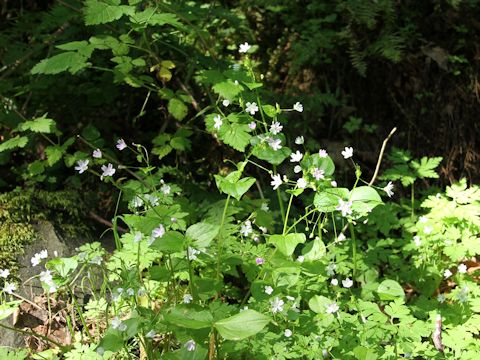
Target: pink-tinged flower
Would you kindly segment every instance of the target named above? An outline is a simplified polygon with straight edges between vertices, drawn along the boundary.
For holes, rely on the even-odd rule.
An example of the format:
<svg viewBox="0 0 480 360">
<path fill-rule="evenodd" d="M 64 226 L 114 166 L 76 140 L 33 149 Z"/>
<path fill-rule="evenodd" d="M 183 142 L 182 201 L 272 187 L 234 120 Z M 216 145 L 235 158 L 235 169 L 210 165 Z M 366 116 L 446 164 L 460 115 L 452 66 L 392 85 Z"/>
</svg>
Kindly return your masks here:
<svg viewBox="0 0 480 360">
<path fill-rule="evenodd" d="M 275 121 L 274 123 L 273 121 L 270 127 L 270 132 L 275 135 L 276 135 L 282 131 L 283 127 L 278 121 Z"/>
<path fill-rule="evenodd" d="M 107 165 L 102 165 L 101 169 L 103 172 L 101 176 L 101 180 L 103 180 L 104 177 L 109 177 L 114 175 L 116 171 L 116 169 L 112 166 L 114 165 L 110 163 Z"/>
<path fill-rule="evenodd" d="M 79 173 L 80 175 L 88 169 L 89 160 L 88 159 L 86 160 L 78 160 L 77 162 L 77 166 L 75 168 Z"/>
<path fill-rule="evenodd" d="M 353 147 L 345 147 L 343 151 L 341 153 L 344 158 L 347 159 L 353 156 Z"/>
<path fill-rule="evenodd" d="M 116 146 L 118 150 L 122 151 L 123 150 L 128 147 L 127 146 L 127 145 L 125 141 L 121 138 L 119 139 L 118 140 Z"/>
<path fill-rule="evenodd" d="M 343 217 L 344 216 L 351 215 L 352 213 L 352 208 L 351 210 L 352 202 L 353 201 L 345 201 L 341 199 L 339 199 L 339 204 L 336 208 L 336 210 L 341 211 Z"/>
<path fill-rule="evenodd" d="M 192 340 L 187 341 L 185 344 L 186 349 L 190 352 L 195 350 L 196 346 L 196 345 L 195 341 L 191 339 Z"/>
<path fill-rule="evenodd" d="M 325 171 L 323 170 L 318 168 L 314 168 L 313 173 L 312 173 L 314 178 L 317 180 L 320 180 L 326 178 L 324 177 Z"/>
<path fill-rule="evenodd" d="M 266 262 L 265 261 L 263 258 L 259 257 L 257 257 L 255 261 L 257 265 L 262 265 Z"/>
<path fill-rule="evenodd" d="M 99 149 L 97 149 L 93 151 L 92 156 L 95 158 L 102 158 L 102 151 Z"/>
<path fill-rule="evenodd" d="M 253 121 L 249 123 L 248 126 L 251 130 L 255 130 L 256 126 L 256 123 Z"/>
<path fill-rule="evenodd" d="M 276 139 L 270 138 L 267 140 L 270 147 L 275 151 L 276 151 L 282 148 L 281 143 L 281 139 Z"/>
<path fill-rule="evenodd" d="M 152 237 L 155 238 L 159 238 L 163 237 L 165 233 L 165 229 L 163 225 L 161 224 L 160 223 L 159 227 L 155 228 L 152 232 Z"/>
<path fill-rule="evenodd" d="M 320 158 L 326 158 L 328 155 L 327 151 L 323 149 L 321 149 L 320 148 L 319 153 Z"/>
</svg>

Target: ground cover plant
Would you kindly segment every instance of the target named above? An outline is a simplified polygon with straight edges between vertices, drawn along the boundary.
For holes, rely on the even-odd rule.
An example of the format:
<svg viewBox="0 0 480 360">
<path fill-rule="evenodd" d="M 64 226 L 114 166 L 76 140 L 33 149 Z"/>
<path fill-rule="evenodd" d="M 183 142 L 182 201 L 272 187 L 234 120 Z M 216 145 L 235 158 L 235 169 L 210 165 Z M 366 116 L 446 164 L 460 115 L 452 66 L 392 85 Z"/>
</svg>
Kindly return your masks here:
<svg viewBox="0 0 480 360">
<path fill-rule="evenodd" d="M 178 6 L 165 2 L 88 0 L 79 7 L 67 10 L 68 18 L 95 27 L 94 33 L 77 31 L 29 69 L 32 75 L 75 81 L 96 74 L 105 88 L 118 89 L 128 85 L 126 92 L 142 98 L 141 108 L 130 112 L 132 123 L 143 121 L 151 96 L 163 101 L 168 118 L 154 136 L 135 136 L 134 131 L 120 137 L 92 122 L 74 130 L 44 112 L 27 118 L 13 102 L 9 109 L 8 137 L 0 145 L 5 163 L 22 157 L 26 164 L 14 174 L 29 184 L 48 186 L 62 182 L 77 189 L 92 188 L 112 197 L 111 231 L 116 248 L 107 252 L 98 241 L 82 245 L 73 257 L 60 257 L 41 250 L 30 261 L 45 292 L 41 300 L 33 304 L 19 295 L 20 282 L 12 267 L 0 269 L 1 292 L 0 318 L 5 319 L 27 303 L 43 313 L 44 323 L 37 328 L 18 329 L 3 322 L 0 326 L 29 336 L 33 348 L 19 351 L 0 349 L 7 358 L 64 359 L 400 359 L 477 359 L 479 352 L 480 290 L 477 283 L 480 217 L 480 189 L 463 179 L 443 189 L 425 185 L 428 179 L 436 179 L 441 157 L 415 157 L 406 150 L 388 148 L 388 137 L 378 149 L 377 171 L 367 178 L 357 160 L 356 149 L 348 144 L 338 151 L 323 146 L 295 126 L 299 115 L 307 111 L 296 96 L 280 102 L 265 90 L 265 80 L 254 54 L 259 48 L 244 39 L 231 45 L 230 54 L 220 57 L 196 23 L 200 14 L 229 17 L 219 8 L 187 3 Z M 176 86 L 171 84 L 180 65 L 188 76 Z M 188 49 L 196 60 L 184 63 L 175 59 Z M 34 148 L 48 142 L 42 156 L 36 158 Z M 192 81 L 201 100 L 183 85 Z M 210 156 L 216 164 L 200 166 Z M 67 336 L 56 336 L 59 327 Z M 174 47 L 177 56 L 164 49 Z M 387 168 L 378 174 L 382 162 Z"/>
</svg>

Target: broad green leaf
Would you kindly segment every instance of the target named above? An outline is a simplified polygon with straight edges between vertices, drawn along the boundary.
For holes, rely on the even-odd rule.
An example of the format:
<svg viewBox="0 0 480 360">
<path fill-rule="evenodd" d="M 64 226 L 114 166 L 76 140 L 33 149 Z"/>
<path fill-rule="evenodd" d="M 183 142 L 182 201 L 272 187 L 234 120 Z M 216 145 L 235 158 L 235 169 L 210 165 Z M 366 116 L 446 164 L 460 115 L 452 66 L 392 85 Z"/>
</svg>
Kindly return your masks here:
<svg viewBox="0 0 480 360">
<path fill-rule="evenodd" d="M 81 135 L 83 137 L 87 140 L 91 142 L 97 140 L 101 135 L 97 128 L 96 127 L 92 125 L 88 125 L 82 130 Z"/>
<path fill-rule="evenodd" d="M 159 26 L 166 25 L 170 25 L 179 28 L 184 28 L 184 26 L 180 23 L 179 19 L 175 14 L 171 13 L 163 13 L 165 12 L 160 13 L 156 12 L 154 8 L 148 8 L 141 12 L 136 12 L 130 16 L 130 21 L 142 25 L 155 25 Z"/>
<path fill-rule="evenodd" d="M 255 182 L 255 178 L 248 177 L 241 179 L 237 181 L 229 181 L 228 175 L 226 178 L 219 175 L 214 175 L 217 186 L 220 191 L 233 197 L 238 200 L 244 195 Z"/>
<path fill-rule="evenodd" d="M 302 250 L 302 254 L 304 257 L 304 261 L 307 262 L 311 262 L 316 261 L 324 257 L 326 253 L 326 248 L 323 242 L 319 239 L 315 239 L 306 244 Z"/>
<path fill-rule="evenodd" d="M 388 279 L 383 281 L 382 281 L 378 287 L 377 292 L 381 300 L 394 300 L 399 298 L 403 299 L 405 294 L 403 289 L 399 283 L 393 280 Z"/>
<path fill-rule="evenodd" d="M 77 52 L 69 51 L 51 57 L 43 60 L 34 66 L 31 71 L 32 74 L 57 74 L 68 70 L 70 72 L 74 74 L 80 70 L 91 65 L 87 62 L 88 58 L 87 57 Z"/>
<path fill-rule="evenodd" d="M 288 266 L 290 267 L 279 267 L 274 269 L 272 275 L 273 280 L 276 287 L 281 287 L 283 286 L 289 288 L 295 286 L 298 282 L 300 278 L 300 273 L 301 271 L 299 267 L 294 267 Z"/>
<path fill-rule="evenodd" d="M 109 329 L 101 340 L 98 347 L 101 347 L 103 350 L 115 352 L 119 350 L 123 347 L 123 338 L 121 332 L 116 330 L 110 329 Z"/>
<path fill-rule="evenodd" d="M 268 242 L 274 245 L 283 255 L 288 256 L 292 255 L 296 247 L 299 243 L 303 243 L 307 240 L 305 234 L 301 233 L 292 233 L 294 234 L 278 235 L 273 235 L 269 237 Z"/>
<path fill-rule="evenodd" d="M 165 320 L 173 325 L 190 329 L 196 329 L 209 328 L 212 326 L 213 318 L 212 314 L 206 310 L 202 310 L 196 307 L 177 306 L 165 315 Z"/>
<path fill-rule="evenodd" d="M 180 121 L 184 119 L 187 116 L 188 112 L 188 107 L 180 100 L 176 98 L 173 98 L 169 100 L 168 105 L 167 107 L 169 112 L 175 119 Z"/>
<path fill-rule="evenodd" d="M 151 248 L 164 252 L 179 252 L 183 250 L 184 242 L 185 240 L 184 235 L 179 232 L 175 231 L 167 231 L 163 236 L 158 238 L 151 244 Z"/>
<path fill-rule="evenodd" d="M 332 175 L 335 170 L 335 166 L 333 160 L 328 156 L 324 158 L 320 157 L 318 153 L 306 156 L 302 159 L 301 164 L 302 168 L 312 170 L 313 168 L 317 168 L 324 171 L 324 175 L 328 177 Z"/>
<path fill-rule="evenodd" d="M 82 41 L 74 41 L 66 43 L 59 45 L 56 46 L 56 48 L 67 51 L 76 51 L 83 56 L 87 58 L 89 58 L 95 48 L 95 46 L 84 40 Z"/>
<path fill-rule="evenodd" d="M 348 200 L 349 190 L 345 188 L 329 188 L 320 191 L 320 192 L 315 194 L 314 200 L 314 204 L 318 211 L 323 212 L 331 212 L 335 210 L 339 204 L 339 199 Z"/>
<path fill-rule="evenodd" d="M 11 150 L 17 148 L 24 148 L 27 144 L 29 139 L 25 136 L 19 136 L 17 135 L 16 137 L 12 138 L 1 143 L 0 144 L 0 153 L 4 151 Z"/>
<path fill-rule="evenodd" d="M 315 295 L 310 299 L 308 303 L 311 310 L 315 312 L 315 313 L 324 314 L 326 313 L 326 309 L 329 304 L 333 303 L 333 301 L 323 296 L 319 295 Z"/>
<path fill-rule="evenodd" d="M 103 1 L 95 0 L 86 0 L 84 7 L 85 25 L 95 25 L 107 23 L 120 19 L 124 15 L 132 15 L 135 8 L 132 6 L 120 5 L 120 0 L 111 0 L 107 3 Z"/>
<path fill-rule="evenodd" d="M 262 108 L 264 112 L 267 116 L 271 118 L 275 118 L 277 115 L 278 114 L 276 109 L 274 106 L 270 105 L 263 105 Z"/>
<path fill-rule="evenodd" d="M 194 224 L 189 227 L 186 232 L 186 237 L 193 240 L 195 248 L 206 248 L 217 235 L 218 235 L 220 228 L 218 225 L 202 222 Z"/>
<path fill-rule="evenodd" d="M 241 340 L 254 335 L 262 331 L 267 324 L 272 320 L 265 315 L 253 310 L 247 309 L 234 316 L 215 322 L 214 326 L 222 337 L 227 340 Z"/>
<path fill-rule="evenodd" d="M 227 123 L 222 125 L 219 131 L 219 136 L 222 141 L 228 145 L 229 145 L 238 151 L 244 152 L 246 147 L 250 143 L 251 136 L 248 132 L 250 131 L 248 125 L 244 124 L 233 123 L 229 124 Z"/>
<path fill-rule="evenodd" d="M 215 84 L 213 87 L 213 91 L 219 95 L 224 98 L 232 101 L 243 89 L 241 85 L 235 83 L 229 80 Z"/>
<path fill-rule="evenodd" d="M 377 206 L 383 203 L 380 196 L 377 191 L 373 188 L 368 186 L 362 186 L 354 189 L 350 192 L 349 198 L 352 202 L 352 210 L 360 214 L 367 214 Z"/>
<path fill-rule="evenodd" d="M 77 269 L 78 265 L 78 261 L 74 258 L 58 258 L 58 257 L 48 261 L 46 265 L 47 268 L 55 270 L 60 276 L 64 278 L 66 277 L 75 270 Z"/>
<path fill-rule="evenodd" d="M 355 359 L 360 360 L 374 360 L 378 359 L 378 356 L 376 352 L 372 349 L 360 346 L 358 346 L 353 350 L 354 356 L 355 354 Z"/>
<path fill-rule="evenodd" d="M 289 157 L 291 153 L 290 149 L 286 147 L 282 147 L 281 149 L 274 151 L 268 144 L 264 143 L 260 143 L 255 145 L 252 152 L 254 156 L 259 159 L 264 160 L 268 162 L 273 165 L 278 165 L 282 163 L 285 159 Z"/>
<path fill-rule="evenodd" d="M 24 122 L 19 125 L 18 128 L 19 131 L 25 131 L 29 130 L 33 132 L 40 133 L 51 133 L 55 131 L 55 121 L 52 119 L 46 118 L 46 114 L 41 117 L 36 119 Z"/>
<path fill-rule="evenodd" d="M 12 301 L 8 302 L 5 302 L 0 304 L 0 320 L 2 320 L 8 317 L 13 314 L 18 307 L 22 302 L 23 301 Z"/>
</svg>

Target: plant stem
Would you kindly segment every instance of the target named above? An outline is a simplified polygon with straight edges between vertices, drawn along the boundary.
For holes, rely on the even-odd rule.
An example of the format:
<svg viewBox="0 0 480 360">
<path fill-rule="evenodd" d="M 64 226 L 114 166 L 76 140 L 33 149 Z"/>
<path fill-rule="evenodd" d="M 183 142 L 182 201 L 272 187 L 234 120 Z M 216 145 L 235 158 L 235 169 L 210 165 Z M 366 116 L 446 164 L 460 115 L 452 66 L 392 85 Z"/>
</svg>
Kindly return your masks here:
<svg viewBox="0 0 480 360">
<path fill-rule="evenodd" d="M 288 220 L 289 214 L 291 207 L 291 206 L 293 199 L 293 194 L 291 194 L 290 197 L 287 209 L 284 220 L 283 233 L 284 236 L 286 233 Z"/>
<path fill-rule="evenodd" d="M 221 220 L 220 229 L 217 245 L 217 260 L 216 277 L 217 281 L 220 277 L 220 269 L 221 257 L 223 250 L 223 240 L 222 230 L 225 220 L 228 207 L 230 199 L 230 195 L 228 195 L 225 204 L 223 211 Z"/>
<path fill-rule="evenodd" d="M 355 234 L 354 229 L 353 223 L 349 222 L 349 226 L 352 239 L 352 248 L 353 268 L 353 280 L 356 281 L 357 265 L 357 246 Z"/>
<path fill-rule="evenodd" d="M 414 210 L 415 202 L 415 198 L 414 183 L 412 183 L 411 186 L 411 217 L 414 218 L 415 214 L 415 208 Z"/>
</svg>

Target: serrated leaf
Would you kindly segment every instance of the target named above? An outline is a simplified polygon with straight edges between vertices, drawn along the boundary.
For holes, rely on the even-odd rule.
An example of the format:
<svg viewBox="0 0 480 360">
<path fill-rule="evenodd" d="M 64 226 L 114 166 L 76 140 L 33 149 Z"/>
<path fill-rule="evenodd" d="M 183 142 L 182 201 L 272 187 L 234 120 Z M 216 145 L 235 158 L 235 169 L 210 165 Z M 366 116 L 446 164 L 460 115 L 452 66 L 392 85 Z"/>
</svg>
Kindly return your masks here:
<svg viewBox="0 0 480 360">
<path fill-rule="evenodd" d="M 61 50 L 70 51 L 76 51 L 83 56 L 87 58 L 89 58 L 95 48 L 95 46 L 84 40 L 82 41 L 74 41 L 55 46 L 57 48 Z"/>
<path fill-rule="evenodd" d="M 418 177 L 423 178 L 438 178 L 439 176 L 435 170 L 439 165 L 442 160 L 442 157 L 433 157 L 435 158 L 422 157 L 420 162 L 414 161 L 411 162 L 412 168 L 416 170 Z"/>
<path fill-rule="evenodd" d="M 86 67 L 87 67 L 91 64 L 87 62 L 88 59 L 89 58 L 77 52 L 70 51 L 59 54 L 43 60 L 39 63 L 34 66 L 31 71 L 32 74 L 57 74 L 68 70 L 73 74 Z"/>
<path fill-rule="evenodd" d="M 25 131 L 29 130 L 33 132 L 40 133 L 53 133 L 55 130 L 55 121 L 52 119 L 46 118 L 46 115 L 42 116 L 42 117 L 32 120 L 21 123 L 18 127 L 19 132 L 20 131 Z"/>
<path fill-rule="evenodd" d="M 227 340 L 241 340 L 254 335 L 262 331 L 267 324 L 272 320 L 265 315 L 251 309 L 247 309 L 234 316 L 215 322 L 214 326 L 222 337 Z"/>
<path fill-rule="evenodd" d="M 167 107 L 170 114 L 176 119 L 180 121 L 184 119 L 188 113 L 188 107 L 180 100 L 176 98 L 171 98 L 168 103 L 168 107 Z"/>
<path fill-rule="evenodd" d="M 51 166 L 58 162 L 62 157 L 64 153 L 64 150 L 62 146 L 61 146 L 55 145 L 57 146 L 49 146 L 45 148 L 45 152 L 47 156 L 47 162 L 49 166 Z"/>
<path fill-rule="evenodd" d="M 19 136 L 17 135 L 16 137 L 12 138 L 1 143 L 0 144 L 0 153 L 5 151 L 10 150 L 17 148 L 24 148 L 27 144 L 29 139 L 25 136 Z"/>
<path fill-rule="evenodd" d="M 133 14 L 135 8 L 132 6 L 120 5 L 120 1 L 110 1 L 111 4 L 102 1 L 94 0 L 87 0 L 84 7 L 85 25 L 95 25 L 108 23 L 120 19 L 124 15 L 129 14 Z"/>
<path fill-rule="evenodd" d="M 229 145 L 238 151 L 244 152 L 246 147 L 250 143 L 251 136 L 248 132 L 250 131 L 249 126 L 245 124 L 232 123 L 222 125 L 219 131 L 219 136 L 222 141 L 228 145 Z"/>
<path fill-rule="evenodd" d="M 231 81 L 224 81 L 216 84 L 212 87 L 213 91 L 222 97 L 231 101 L 243 90 L 242 86 Z"/>
</svg>

